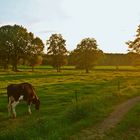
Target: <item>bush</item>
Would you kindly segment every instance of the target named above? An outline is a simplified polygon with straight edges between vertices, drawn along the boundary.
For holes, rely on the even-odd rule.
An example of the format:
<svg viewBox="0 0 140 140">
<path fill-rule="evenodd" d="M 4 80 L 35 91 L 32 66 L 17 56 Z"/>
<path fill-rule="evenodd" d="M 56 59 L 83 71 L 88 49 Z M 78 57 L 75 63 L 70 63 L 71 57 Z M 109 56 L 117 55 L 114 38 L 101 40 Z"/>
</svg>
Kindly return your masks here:
<svg viewBox="0 0 140 140">
<path fill-rule="evenodd" d="M 77 101 L 73 101 L 71 106 L 67 109 L 66 114 L 65 114 L 67 119 L 71 122 L 81 121 L 79 120 L 84 119 L 90 115 L 90 114 L 94 109 L 93 104 L 93 100 L 91 99 L 81 99 L 79 100 L 76 102 Z"/>
</svg>

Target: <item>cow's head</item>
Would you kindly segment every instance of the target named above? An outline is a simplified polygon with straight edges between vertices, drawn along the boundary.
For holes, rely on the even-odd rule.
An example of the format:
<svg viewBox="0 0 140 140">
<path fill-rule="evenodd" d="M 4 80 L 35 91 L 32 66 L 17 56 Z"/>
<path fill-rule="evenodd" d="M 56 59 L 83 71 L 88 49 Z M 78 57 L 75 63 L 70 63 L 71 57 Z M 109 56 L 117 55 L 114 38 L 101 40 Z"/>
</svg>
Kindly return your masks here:
<svg viewBox="0 0 140 140">
<path fill-rule="evenodd" d="M 32 103 L 35 104 L 35 109 L 38 110 L 39 110 L 40 106 L 40 102 L 39 98 L 33 98 Z"/>
<path fill-rule="evenodd" d="M 38 98 L 35 103 L 35 109 L 38 110 L 39 110 L 40 106 L 40 100 Z"/>
</svg>

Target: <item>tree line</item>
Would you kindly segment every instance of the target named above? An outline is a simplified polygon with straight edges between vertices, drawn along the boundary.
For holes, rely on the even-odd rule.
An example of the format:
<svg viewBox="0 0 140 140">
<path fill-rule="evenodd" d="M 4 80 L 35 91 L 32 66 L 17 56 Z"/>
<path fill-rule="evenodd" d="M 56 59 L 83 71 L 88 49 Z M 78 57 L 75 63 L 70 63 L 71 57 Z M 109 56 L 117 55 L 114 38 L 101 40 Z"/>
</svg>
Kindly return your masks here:
<svg viewBox="0 0 140 140">
<path fill-rule="evenodd" d="M 97 61 L 96 65 L 101 66 L 117 66 L 115 67 L 120 66 L 140 66 L 140 60 L 139 62 L 140 58 L 140 55 L 135 53 L 129 53 L 125 54 L 117 53 L 105 53 L 103 57 Z"/>
<path fill-rule="evenodd" d="M 22 26 L 16 25 L 6 25 L 0 27 L 0 66 L 4 68 L 4 69 L 8 69 L 10 65 L 11 66 L 13 71 L 18 71 L 18 65 L 27 65 L 32 67 L 32 70 L 34 70 L 34 66 L 42 64 L 42 63 L 45 64 L 53 66 L 59 73 L 60 71 L 62 66 L 67 65 L 72 65 L 80 69 L 85 69 L 86 73 L 96 65 L 127 65 L 125 64 L 132 65 L 139 65 L 140 41 L 140 26 L 138 26 L 136 37 L 133 41 L 129 41 L 125 43 L 128 45 L 129 50 L 129 54 L 109 54 L 103 53 L 103 52 L 98 46 L 97 42 L 95 38 L 85 38 L 83 39 L 79 42 L 74 50 L 70 52 L 66 49 L 66 41 L 61 34 L 52 34 L 49 39 L 46 40 L 46 44 L 42 43 L 44 42 L 38 37 L 37 37 L 32 33 L 27 31 L 27 29 Z M 44 50 L 45 45 L 47 46 L 47 53 L 45 54 L 43 50 Z"/>
</svg>

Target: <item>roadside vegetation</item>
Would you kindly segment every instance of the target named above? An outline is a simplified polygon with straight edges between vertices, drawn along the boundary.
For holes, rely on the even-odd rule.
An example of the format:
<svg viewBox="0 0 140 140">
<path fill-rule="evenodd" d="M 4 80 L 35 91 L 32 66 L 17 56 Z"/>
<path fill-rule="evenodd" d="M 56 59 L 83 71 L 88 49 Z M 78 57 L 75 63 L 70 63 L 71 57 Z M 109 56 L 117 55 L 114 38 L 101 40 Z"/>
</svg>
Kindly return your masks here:
<svg viewBox="0 0 140 140">
<path fill-rule="evenodd" d="M 136 105 L 129 113 L 125 115 L 122 121 L 117 125 L 115 129 L 109 131 L 106 135 L 104 139 L 105 140 L 110 140 L 108 139 L 117 140 L 133 140 L 131 139 L 136 140 L 138 140 L 140 137 L 140 116 L 139 118 L 140 112 L 140 103 Z"/>
</svg>

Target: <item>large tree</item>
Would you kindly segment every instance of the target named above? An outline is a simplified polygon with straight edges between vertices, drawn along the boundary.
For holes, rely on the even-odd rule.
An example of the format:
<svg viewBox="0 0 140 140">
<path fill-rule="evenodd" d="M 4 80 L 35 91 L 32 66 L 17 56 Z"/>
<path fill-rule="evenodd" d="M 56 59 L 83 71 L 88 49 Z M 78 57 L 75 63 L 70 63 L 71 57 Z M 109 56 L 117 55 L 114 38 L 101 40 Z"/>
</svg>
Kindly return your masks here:
<svg viewBox="0 0 140 140">
<path fill-rule="evenodd" d="M 27 31 L 27 29 L 21 26 L 17 25 L 8 25 L 0 27 L 0 55 L 1 61 L 5 60 L 6 64 L 5 65 L 11 64 L 13 66 L 13 70 L 16 71 L 17 71 L 17 66 L 21 58 L 22 59 L 26 59 L 30 57 L 28 56 L 33 56 L 33 54 L 39 54 L 37 53 L 43 51 L 44 45 L 38 45 L 35 40 L 37 40 L 36 39 L 33 34 L 33 33 Z"/>
<path fill-rule="evenodd" d="M 31 67 L 32 67 L 32 71 L 34 71 L 34 66 L 39 65 L 41 64 L 43 59 L 42 54 L 43 56 L 43 51 L 44 45 L 41 39 L 37 37 L 33 39 L 32 43 L 33 47 L 29 48 L 32 50 L 30 50 L 30 54 L 28 56 L 28 62 Z"/>
<path fill-rule="evenodd" d="M 132 59 L 133 63 L 133 65 L 140 65 L 140 58 L 139 60 L 140 56 L 140 26 L 139 24 L 137 31 L 135 32 L 137 32 L 134 40 L 126 42 L 126 45 L 127 43 L 129 50 L 128 48 L 129 53 L 128 53 L 130 58 Z"/>
<path fill-rule="evenodd" d="M 57 72 L 61 72 L 60 71 L 61 66 L 65 65 L 67 61 L 66 59 L 67 53 L 66 44 L 66 40 L 64 39 L 63 38 L 61 34 L 52 34 L 50 38 L 48 39 L 50 40 L 47 40 L 48 49 L 47 50 L 47 55 L 50 57 L 49 61 L 50 59 L 50 63 L 53 67 L 57 69 Z"/>
<path fill-rule="evenodd" d="M 78 44 L 76 49 L 72 52 L 75 59 L 75 63 L 76 67 L 82 68 L 86 70 L 86 73 L 88 73 L 90 69 L 94 66 L 97 61 L 97 59 L 104 53 L 97 47 L 97 45 L 98 47 L 97 42 L 94 38 L 86 38 L 84 39 Z"/>
</svg>

